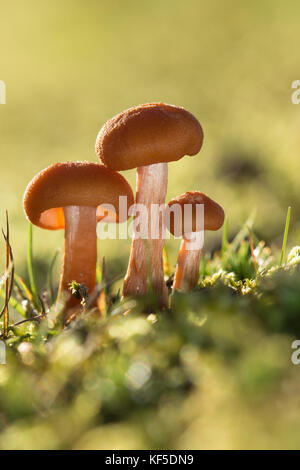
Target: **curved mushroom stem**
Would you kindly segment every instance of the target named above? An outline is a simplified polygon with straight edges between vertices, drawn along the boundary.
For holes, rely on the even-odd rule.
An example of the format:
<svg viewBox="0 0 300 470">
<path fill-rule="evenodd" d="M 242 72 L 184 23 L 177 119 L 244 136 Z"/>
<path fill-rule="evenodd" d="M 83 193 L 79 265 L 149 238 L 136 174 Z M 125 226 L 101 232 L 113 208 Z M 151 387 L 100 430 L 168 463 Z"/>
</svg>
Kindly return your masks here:
<svg viewBox="0 0 300 470">
<path fill-rule="evenodd" d="M 190 234 L 182 239 L 178 256 L 175 274 L 173 284 L 173 293 L 178 289 L 182 291 L 186 292 L 194 288 L 198 284 L 199 276 L 199 268 L 202 251 L 203 241 L 197 239 L 199 233 L 193 236 Z"/>
<path fill-rule="evenodd" d="M 64 207 L 65 225 L 65 233 L 63 263 L 58 299 L 63 295 L 66 295 L 65 314 L 80 304 L 80 300 L 70 295 L 69 284 L 74 281 L 85 285 L 92 300 L 95 293 L 96 277 L 97 247 L 96 225 L 97 223 L 95 207 L 79 206 L 69 206 Z"/>
<path fill-rule="evenodd" d="M 166 284 L 164 280 L 163 263 L 163 255 L 162 255 L 165 238 L 163 219 L 164 206 L 167 188 L 168 173 L 167 162 L 150 165 L 137 168 L 137 180 L 136 205 L 142 205 L 143 215 L 140 213 L 138 222 L 139 234 L 136 227 L 131 249 L 129 264 L 126 276 L 124 282 L 123 295 L 126 296 L 138 297 L 146 295 L 149 291 L 149 283 L 153 293 L 156 297 L 159 307 L 164 308 L 168 308 L 168 292 Z M 140 234 L 145 234 L 144 239 L 140 238 Z"/>
</svg>

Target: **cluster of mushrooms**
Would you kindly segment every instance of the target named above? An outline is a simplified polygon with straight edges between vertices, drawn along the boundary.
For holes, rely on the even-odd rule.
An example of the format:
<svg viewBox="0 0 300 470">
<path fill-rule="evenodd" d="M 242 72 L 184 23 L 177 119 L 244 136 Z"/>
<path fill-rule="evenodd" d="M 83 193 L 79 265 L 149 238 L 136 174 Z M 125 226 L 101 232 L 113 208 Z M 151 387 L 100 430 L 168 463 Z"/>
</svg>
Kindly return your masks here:
<svg viewBox="0 0 300 470">
<path fill-rule="evenodd" d="M 63 262 L 58 297 L 64 304 L 64 310 L 67 316 L 77 308 L 81 300 L 70 294 L 70 284 L 74 281 L 85 286 L 93 303 L 96 303 L 97 223 L 103 220 L 118 223 L 127 221 L 129 213 L 122 217 L 119 205 L 120 196 L 127 196 L 128 208 L 134 204 L 143 204 L 150 212 L 152 204 L 165 205 L 168 177 L 168 162 L 177 161 L 186 155 L 195 156 L 201 148 L 203 141 L 203 132 L 200 124 L 194 116 L 183 108 L 163 103 L 151 103 L 130 108 L 107 121 L 98 134 L 96 141 L 96 152 L 102 163 L 84 162 L 73 162 L 57 163 L 43 170 L 35 176 L 26 189 L 23 202 L 26 216 L 31 223 L 44 229 L 52 230 L 65 229 Z M 133 236 L 129 264 L 123 287 L 123 296 L 136 298 L 148 295 L 150 288 L 160 308 L 168 308 L 168 290 L 164 279 L 163 262 L 163 247 L 165 238 L 162 233 L 158 239 L 144 239 Z M 185 223 L 186 217 L 182 218 L 182 239 L 173 284 L 173 291 L 180 290 L 188 291 L 197 285 L 201 252 L 201 246 L 190 249 L 191 237 L 186 237 Z M 202 193 L 193 190 L 171 200 L 167 207 L 171 207 L 175 204 L 196 206 L 200 204 L 204 205 L 204 230 L 217 230 L 223 225 L 224 217 L 223 209 L 215 202 Z M 118 171 L 127 170 L 137 168 L 136 195 L 135 201 L 131 187 L 126 180 Z M 193 234 L 198 231 L 195 214 L 193 210 L 189 222 Z M 151 224 L 163 225 L 161 212 L 157 220 L 149 220 L 146 229 L 151 233 Z M 176 230 L 171 218 L 168 230 L 174 234 Z M 103 208 L 108 204 L 116 209 L 109 212 Z"/>
</svg>

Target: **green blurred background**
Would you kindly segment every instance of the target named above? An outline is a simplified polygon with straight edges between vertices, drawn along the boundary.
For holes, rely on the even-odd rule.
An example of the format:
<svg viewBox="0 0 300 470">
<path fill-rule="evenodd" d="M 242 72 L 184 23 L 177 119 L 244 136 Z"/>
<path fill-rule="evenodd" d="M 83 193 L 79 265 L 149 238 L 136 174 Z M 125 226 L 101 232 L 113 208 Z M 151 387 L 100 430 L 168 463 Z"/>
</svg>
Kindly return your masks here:
<svg viewBox="0 0 300 470">
<path fill-rule="evenodd" d="M 116 1 L 89 0 L 40 2 L 35 0 L 9 2 L 0 0 L 0 32 L 1 58 L 0 77 L 7 85 L 7 105 L 0 105 L 0 155 L 1 221 L 3 225 L 5 208 L 10 212 L 11 236 L 18 271 L 24 273 L 25 265 L 28 227 L 22 210 L 22 195 L 29 180 L 43 168 L 55 162 L 87 159 L 95 162 L 94 142 L 98 131 L 105 121 L 122 110 L 137 104 L 152 101 L 163 101 L 185 107 L 201 121 L 205 135 L 205 143 L 199 155 L 170 164 L 168 199 L 188 190 L 201 190 L 222 204 L 229 218 L 230 234 L 234 233 L 252 212 L 256 211 L 255 232 L 271 244 L 280 245 L 287 206 L 292 205 L 292 223 L 289 244 L 296 243 L 299 232 L 300 195 L 298 190 L 300 137 L 299 130 L 300 108 L 291 103 L 291 83 L 299 77 L 300 4 L 296 1 L 206 1 L 192 0 Z M 35 229 L 34 251 L 37 265 L 43 273 L 57 247 L 62 245 L 63 234 Z M 100 256 L 106 256 L 111 274 L 125 270 L 131 241 L 105 241 L 100 248 Z M 218 248 L 222 234 L 207 235 L 207 249 Z M 168 241 L 172 266 L 175 262 L 178 241 Z M 134 187 L 135 171 L 123 172 Z"/>
<path fill-rule="evenodd" d="M 97 132 L 106 120 L 128 107 L 149 101 L 163 101 L 185 107 L 200 120 L 206 136 L 200 155 L 169 164 L 168 199 L 188 190 L 202 190 L 223 206 L 229 218 L 229 229 L 231 238 L 251 214 L 255 214 L 254 233 L 273 247 L 281 247 L 286 210 L 291 204 L 292 214 L 288 245 L 300 244 L 299 137 L 300 106 L 292 105 L 292 81 L 299 79 L 300 3 L 296 1 L 260 0 L 251 1 L 146 0 L 8 1 L 0 0 L 0 77 L 7 85 L 7 105 L 0 105 L 0 192 L 1 196 L 0 225 L 5 224 L 5 208 L 9 211 L 12 243 L 18 273 L 25 275 L 28 227 L 22 208 L 22 196 L 27 184 L 37 172 L 54 162 L 72 160 L 97 160 L 93 149 Z M 24 336 L 12 337 L 7 351 L 9 367 L 0 366 L 0 448 L 112 448 L 300 448 L 299 404 L 300 388 L 299 370 L 291 362 L 291 341 L 300 337 L 299 269 L 293 278 L 283 271 L 262 281 L 257 295 L 235 296 L 230 288 L 205 289 L 178 299 L 177 310 L 153 324 L 141 316 L 108 316 L 107 323 L 92 318 L 55 336 L 45 344 L 46 325 L 25 324 Z M 45 281 L 46 269 L 56 249 L 62 245 L 63 233 L 34 229 L 34 255 L 40 288 Z M 131 240 L 99 241 L 99 256 L 105 256 L 110 276 L 125 273 Z M 207 253 L 220 247 L 221 232 L 206 235 Z M 167 245 L 173 267 L 179 241 L 169 240 Z M 135 186 L 135 171 L 122 173 Z"/>
</svg>

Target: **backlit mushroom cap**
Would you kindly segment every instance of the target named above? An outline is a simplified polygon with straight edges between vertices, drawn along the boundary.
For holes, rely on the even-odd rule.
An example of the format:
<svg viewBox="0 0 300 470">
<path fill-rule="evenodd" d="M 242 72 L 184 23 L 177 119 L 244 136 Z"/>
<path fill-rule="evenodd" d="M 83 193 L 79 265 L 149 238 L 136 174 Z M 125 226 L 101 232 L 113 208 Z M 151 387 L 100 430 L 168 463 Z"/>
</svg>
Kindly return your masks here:
<svg viewBox="0 0 300 470">
<path fill-rule="evenodd" d="M 65 228 L 65 222 L 64 218 L 63 207 L 70 206 L 85 206 L 98 207 L 97 214 L 98 222 L 110 211 L 102 210 L 100 206 L 103 204 L 109 204 L 115 207 L 115 211 L 114 218 L 116 222 L 122 222 L 126 220 L 128 216 L 128 212 L 124 214 L 126 217 L 119 221 L 119 196 L 127 196 L 127 209 L 133 204 L 134 198 L 131 188 L 126 180 L 123 176 L 116 172 L 99 164 L 83 161 L 85 162 L 75 162 L 57 163 L 43 170 L 34 177 L 27 187 L 24 196 L 23 202 L 26 215 L 29 221 L 35 225 L 45 229 L 54 230 Z"/>
<path fill-rule="evenodd" d="M 199 122 L 191 113 L 180 107 L 162 103 L 150 103 L 137 106 L 124 111 L 106 122 L 98 134 L 96 142 L 96 152 L 103 164 L 115 170 L 125 170 L 158 163 L 177 161 L 185 155 L 196 155 L 201 148 L 203 140 L 203 132 Z"/>
<path fill-rule="evenodd" d="M 173 205 L 178 204 L 181 208 L 181 223 L 175 223 L 176 216 L 174 212 L 170 210 L 170 224 L 168 224 L 168 228 L 171 233 L 176 236 L 181 236 L 185 233 L 191 232 L 191 231 L 195 232 L 199 231 L 203 228 L 206 230 L 215 231 L 222 227 L 224 220 L 224 212 L 221 206 L 204 194 L 197 191 L 190 191 L 172 199 L 168 204 L 169 209 L 171 209 Z M 202 220 L 197 219 L 196 205 L 199 205 L 204 204 L 204 223 L 202 227 Z M 184 217 L 184 205 L 191 205 L 191 219 L 186 220 Z M 183 226 L 185 221 L 188 225 L 188 227 Z"/>
</svg>

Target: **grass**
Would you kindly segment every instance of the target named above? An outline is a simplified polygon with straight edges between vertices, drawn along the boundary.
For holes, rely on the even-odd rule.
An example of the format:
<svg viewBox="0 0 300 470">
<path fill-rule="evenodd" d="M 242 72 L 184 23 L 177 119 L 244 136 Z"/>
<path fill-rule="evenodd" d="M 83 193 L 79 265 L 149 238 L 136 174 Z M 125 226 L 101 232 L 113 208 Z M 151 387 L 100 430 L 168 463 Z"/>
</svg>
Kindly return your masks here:
<svg viewBox="0 0 300 470">
<path fill-rule="evenodd" d="M 104 261 L 97 268 L 97 280 L 102 286 L 97 309 L 83 313 L 66 328 L 62 327 L 51 299 L 51 289 L 36 294 L 43 304 L 43 309 L 36 310 L 32 289 L 17 275 L 13 291 L 16 305 L 22 308 L 23 320 L 16 319 L 9 324 L 6 339 L 8 365 L 0 367 L 0 449 L 46 449 L 129 448 L 133 449 L 220 448 L 300 448 L 298 411 L 294 394 L 300 385 L 299 375 L 290 360 L 292 341 L 300 336 L 299 308 L 300 250 L 298 246 L 291 250 L 284 265 L 280 265 L 280 253 L 275 253 L 262 241 L 257 239 L 247 221 L 231 242 L 222 243 L 222 249 L 211 256 L 207 253 L 202 262 L 198 287 L 188 294 L 175 293 L 170 311 L 156 311 L 147 316 L 143 312 L 143 301 L 123 300 L 113 293 L 113 282 L 107 279 Z M 172 278 L 166 249 L 164 259 L 166 278 Z M 224 228 L 223 241 L 227 239 L 228 222 Z M 31 270 L 35 266 L 31 257 Z M 52 267 L 56 254 L 50 262 Z"/>
<path fill-rule="evenodd" d="M 281 250 L 280 266 L 284 265 L 283 264 L 285 253 L 287 240 L 289 228 L 290 223 L 291 207 L 289 207 L 287 212 L 285 228 L 283 240 L 282 251 Z"/>
<path fill-rule="evenodd" d="M 222 255 L 224 255 L 226 251 L 228 244 L 228 218 L 226 215 L 224 222 L 223 234 L 222 241 Z"/>
<path fill-rule="evenodd" d="M 50 304 L 53 304 L 55 300 L 55 297 L 53 283 L 53 270 L 59 254 L 61 250 L 57 250 L 54 255 L 49 266 L 47 278 L 47 283 L 49 296 Z"/>
<path fill-rule="evenodd" d="M 33 268 L 33 256 L 32 243 L 33 245 L 32 237 L 33 227 L 32 229 L 32 224 L 29 224 L 28 248 L 28 262 L 27 260 L 28 273 L 30 285 L 32 300 L 35 307 L 36 308 L 40 307 L 39 306 L 39 300 L 38 300 L 36 284 L 35 279 Z M 50 264 L 50 268 L 51 270 L 51 266 Z"/>
</svg>

